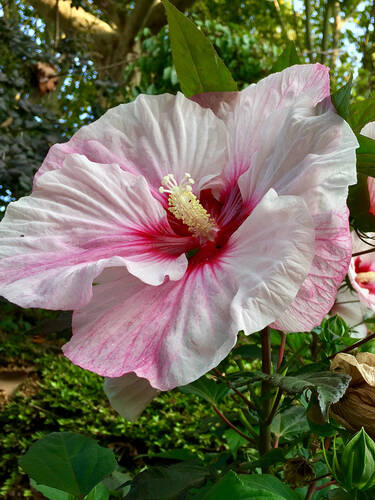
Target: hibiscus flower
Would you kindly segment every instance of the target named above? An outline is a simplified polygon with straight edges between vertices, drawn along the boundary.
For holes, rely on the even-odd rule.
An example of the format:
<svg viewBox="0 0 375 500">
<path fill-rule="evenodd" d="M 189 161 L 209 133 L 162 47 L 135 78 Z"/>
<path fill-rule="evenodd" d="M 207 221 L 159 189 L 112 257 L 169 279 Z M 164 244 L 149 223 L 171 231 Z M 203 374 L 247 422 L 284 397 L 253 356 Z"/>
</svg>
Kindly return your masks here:
<svg viewBox="0 0 375 500">
<path fill-rule="evenodd" d="M 361 239 L 353 232 L 353 253 L 369 252 L 353 257 L 351 261 L 348 274 L 352 287 L 357 293 L 362 304 L 375 313 L 375 233 L 367 233 L 365 239 Z"/>
<path fill-rule="evenodd" d="M 113 108 L 97 121 L 77 132 L 68 143 L 53 146 L 35 178 L 33 194 L 9 205 L 1 227 L 0 294 L 23 307 L 73 310 L 73 337 L 62 349 L 73 363 L 109 378 L 106 392 L 124 415 L 135 417 L 158 390 L 167 390 L 193 381 L 222 361 L 234 346 L 239 329 L 249 335 L 271 324 L 287 331 L 308 330 L 319 323 L 333 305 L 337 289 L 349 267 L 351 248 L 346 201 L 348 185 L 355 183 L 355 135 L 330 104 L 328 68 L 318 64 L 295 66 L 268 77 L 238 93 L 202 95 L 191 101 L 182 95 L 139 96 L 134 102 Z"/>
</svg>

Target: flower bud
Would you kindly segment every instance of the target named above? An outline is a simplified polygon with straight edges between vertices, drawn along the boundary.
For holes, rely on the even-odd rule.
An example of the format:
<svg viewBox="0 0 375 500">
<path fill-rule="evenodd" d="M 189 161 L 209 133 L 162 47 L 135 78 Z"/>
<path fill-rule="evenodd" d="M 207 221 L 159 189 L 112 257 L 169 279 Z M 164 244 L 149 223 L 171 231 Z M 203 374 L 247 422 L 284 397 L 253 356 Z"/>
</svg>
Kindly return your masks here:
<svg viewBox="0 0 375 500">
<path fill-rule="evenodd" d="M 352 491 L 359 490 L 364 491 L 375 487 L 375 443 L 362 428 L 348 443 L 345 447 L 343 452 L 340 458 L 334 460 L 333 468 L 333 472 L 340 483 L 347 491 Z"/>
</svg>

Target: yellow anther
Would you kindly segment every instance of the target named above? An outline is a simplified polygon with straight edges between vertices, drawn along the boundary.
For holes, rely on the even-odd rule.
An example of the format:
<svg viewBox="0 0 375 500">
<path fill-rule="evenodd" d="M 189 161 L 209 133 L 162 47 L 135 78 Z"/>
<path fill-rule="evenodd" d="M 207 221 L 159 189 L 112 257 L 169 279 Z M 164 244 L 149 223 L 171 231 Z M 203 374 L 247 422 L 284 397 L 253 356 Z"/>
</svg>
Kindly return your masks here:
<svg viewBox="0 0 375 500">
<path fill-rule="evenodd" d="M 363 283 L 363 284 L 375 282 L 375 271 L 371 271 L 367 272 L 362 272 L 357 274 L 356 277 L 356 281 L 359 283 Z"/>
<path fill-rule="evenodd" d="M 172 173 L 167 175 L 162 180 L 162 186 L 158 189 L 162 193 L 169 193 L 168 202 L 170 212 L 178 219 L 187 225 L 192 234 L 197 238 L 213 240 L 216 230 L 216 226 L 215 222 L 210 215 L 201 204 L 197 197 L 193 194 L 191 185 L 194 184 L 194 179 L 192 179 L 190 174 L 186 173 L 182 181 L 178 184 Z"/>
</svg>

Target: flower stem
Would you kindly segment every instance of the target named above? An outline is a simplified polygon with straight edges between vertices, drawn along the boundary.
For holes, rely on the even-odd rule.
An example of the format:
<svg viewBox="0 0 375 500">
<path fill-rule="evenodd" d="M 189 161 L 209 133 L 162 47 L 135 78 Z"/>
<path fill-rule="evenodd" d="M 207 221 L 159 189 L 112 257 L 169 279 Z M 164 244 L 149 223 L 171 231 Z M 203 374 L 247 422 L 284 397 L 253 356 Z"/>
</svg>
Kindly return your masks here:
<svg viewBox="0 0 375 500">
<path fill-rule="evenodd" d="M 342 353 L 346 353 L 351 351 L 362 345 L 375 338 L 375 333 L 372 333 L 372 334 L 365 338 L 359 341 L 352 345 L 347 347 L 340 351 L 328 357 L 328 359 L 333 359 L 337 354 Z"/>
<path fill-rule="evenodd" d="M 214 409 L 218 416 L 233 430 L 248 441 L 253 445 L 254 445 L 254 441 L 250 437 L 245 434 L 239 429 L 231 422 L 229 420 L 219 409 L 217 406 L 213 406 Z"/>
<path fill-rule="evenodd" d="M 358 252 L 352 254 L 352 258 L 353 257 L 361 255 L 370 253 L 375 252 L 375 248 L 373 248 L 371 249 Z"/>
<path fill-rule="evenodd" d="M 262 409 L 259 420 L 260 427 L 259 450 L 261 456 L 271 450 L 271 434 L 270 423 L 268 423 L 268 418 L 271 413 L 271 406 L 272 404 L 270 394 L 271 387 L 268 381 L 262 381 L 261 391 L 262 403 Z M 266 327 L 261 334 L 262 356 L 262 369 L 263 373 L 270 375 L 272 371 L 271 346 L 270 328 Z M 267 472 L 265 469 L 263 473 Z"/>
</svg>

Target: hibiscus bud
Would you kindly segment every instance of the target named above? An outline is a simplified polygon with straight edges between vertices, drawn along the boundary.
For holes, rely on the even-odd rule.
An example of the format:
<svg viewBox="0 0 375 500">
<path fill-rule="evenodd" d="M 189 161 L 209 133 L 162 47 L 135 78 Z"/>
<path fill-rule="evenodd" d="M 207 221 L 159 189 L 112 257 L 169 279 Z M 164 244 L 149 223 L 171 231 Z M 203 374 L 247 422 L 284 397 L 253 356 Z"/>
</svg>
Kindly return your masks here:
<svg viewBox="0 0 375 500">
<path fill-rule="evenodd" d="M 345 447 L 340 459 L 334 461 L 333 472 L 343 487 L 349 491 L 361 490 L 363 491 L 371 489 L 375 486 L 375 443 L 362 428 L 348 443 Z"/>
<path fill-rule="evenodd" d="M 304 457 L 300 456 L 301 457 L 295 457 L 288 460 L 287 461 L 284 466 L 284 479 L 291 487 L 296 488 L 305 486 L 313 480 L 315 476 L 313 468 L 310 464 Z"/>
<path fill-rule="evenodd" d="M 375 354 L 369 353 L 359 353 L 355 356 L 348 354 L 340 353 L 333 360 L 331 366 L 331 370 L 345 373 L 353 377 L 343 397 L 336 403 L 331 406 L 330 413 L 336 421 L 343 425 L 347 430 L 354 433 L 358 431 L 363 427 L 370 436 L 375 438 Z"/>
</svg>

